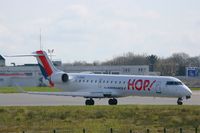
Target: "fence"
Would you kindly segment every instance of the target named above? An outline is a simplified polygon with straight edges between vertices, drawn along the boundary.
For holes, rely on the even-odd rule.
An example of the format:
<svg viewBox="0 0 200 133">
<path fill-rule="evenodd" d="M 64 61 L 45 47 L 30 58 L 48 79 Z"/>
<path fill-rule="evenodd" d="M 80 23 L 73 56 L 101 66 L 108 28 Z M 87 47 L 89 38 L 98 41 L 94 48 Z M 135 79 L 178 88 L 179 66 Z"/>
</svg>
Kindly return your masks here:
<svg viewBox="0 0 200 133">
<path fill-rule="evenodd" d="M 72 129 L 55 129 L 47 131 L 38 131 L 36 132 L 39 133 L 95 133 L 93 132 L 98 133 L 155 133 L 155 131 L 153 131 L 150 129 L 145 129 L 142 131 L 135 130 L 131 129 L 126 131 L 118 129 L 115 129 L 111 128 L 106 130 L 106 129 L 99 131 L 101 130 L 97 131 L 92 131 L 84 128 L 84 129 L 77 131 L 76 129 L 76 131 Z M 200 133 L 200 129 L 198 128 L 193 128 L 185 129 L 181 128 L 177 129 L 173 128 L 175 129 L 169 128 L 164 128 L 161 130 L 157 130 L 157 133 Z M 36 131 L 20 131 L 22 132 L 17 132 L 20 133 L 35 133 Z M 8 132 L 11 133 L 17 133 L 15 132 Z"/>
</svg>

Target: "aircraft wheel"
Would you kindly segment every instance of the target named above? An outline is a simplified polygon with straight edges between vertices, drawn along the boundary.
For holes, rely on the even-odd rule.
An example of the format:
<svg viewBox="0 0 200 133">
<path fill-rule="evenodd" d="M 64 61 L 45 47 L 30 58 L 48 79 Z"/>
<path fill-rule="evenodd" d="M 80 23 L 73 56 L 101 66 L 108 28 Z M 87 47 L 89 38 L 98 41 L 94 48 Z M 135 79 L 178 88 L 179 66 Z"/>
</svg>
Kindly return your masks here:
<svg viewBox="0 0 200 133">
<path fill-rule="evenodd" d="M 114 105 L 117 105 L 118 102 L 117 99 L 113 98 L 115 99 L 113 99 Z"/>
<path fill-rule="evenodd" d="M 183 99 L 182 98 L 178 98 L 177 103 L 178 105 L 182 105 L 183 103 Z"/>
<path fill-rule="evenodd" d="M 117 105 L 118 101 L 117 103 L 117 99 L 113 98 L 114 99 L 109 99 L 108 103 L 110 104 L 108 105 Z"/>
<path fill-rule="evenodd" d="M 94 101 L 91 97 L 89 100 L 88 98 L 85 102 L 85 105 L 94 105 Z"/>
</svg>

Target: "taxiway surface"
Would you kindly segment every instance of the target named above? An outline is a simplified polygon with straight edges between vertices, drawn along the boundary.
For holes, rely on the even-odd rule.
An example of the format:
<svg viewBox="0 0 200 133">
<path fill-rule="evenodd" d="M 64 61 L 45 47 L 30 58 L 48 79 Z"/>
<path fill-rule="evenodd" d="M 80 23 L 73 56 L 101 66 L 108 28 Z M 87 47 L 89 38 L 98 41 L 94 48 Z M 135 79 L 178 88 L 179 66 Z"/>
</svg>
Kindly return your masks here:
<svg viewBox="0 0 200 133">
<path fill-rule="evenodd" d="M 85 105 L 85 98 L 76 97 L 60 96 L 37 95 L 36 95 L 21 93 L 11 93 L 9 94 L 0 94 L 0 106 L 50 106 L 69 105 Z M 118 103 L 119 105 L 134 104 L 153 105 L 176 105 L 177 98 L 161 98 L 155 97 L 157 98 L 149 97 L 145 97 L 129 96 L 131 97 L 118 98 Z M 193 91 L 193 94 L 191 99 L 185 100 L 183 101 L 184 105 L 200 105 L 200 91 Z M 107 98 L 99 100 L 100 99 L 94 99 L 95 101 L 95 105 L 108 105 L 108 100 Z"/>
</svg>

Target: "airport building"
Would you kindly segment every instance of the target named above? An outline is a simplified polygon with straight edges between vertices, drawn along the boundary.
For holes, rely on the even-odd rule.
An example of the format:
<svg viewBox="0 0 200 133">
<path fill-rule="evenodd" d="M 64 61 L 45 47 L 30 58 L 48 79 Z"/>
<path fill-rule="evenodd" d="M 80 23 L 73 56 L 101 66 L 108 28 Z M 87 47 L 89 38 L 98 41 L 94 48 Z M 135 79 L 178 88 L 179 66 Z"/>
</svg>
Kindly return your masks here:
<svg viewBox="0 0 200 133">
<path fill-rule="evenodd" d="M 100 66 L 65 66 L 61 68 L 63 71 L 73 73 L 78 73 L 85 72 L 97 74 L 114 74 L 119 75 L 117 74 L 128 75 L 148 75 L 150 74 L 149 70 L 149 66 L 148 65 L 134 66 L 104 66 L 98 65 Z"/>
<path fill-rule="evenodd" d="M 5 65 L 5 58 L 3 58 L 0 54 L 0 67 L 6 66 Z"/>
<path fill-rule="evenodd" d="M 44 86 L 46 82 L 43 78 L 39 68 L 37 64 L 26 64 L 22 66 L 8 66 L 2 65 L 0 68 L 0 86 Z M 65 65 L 61 66 L 62 63 L 60 62 L 55 62 L 57 67 L 67 73 L 86 73 L 105 74 L 113 74 L 132 75 L 155 75 L 156 73 L 149 72 L 149 67 L 148 65 L 134 66 L 79 66 Z"/>
<path fill-rule="evenodd" d="M 40 74 L 39 67 L 37 66 L 3 66 L 5 67 L 0 67 L 0 86 L 41 86 L 43 84 L 42 77 L 41 72 Z"/>
</svg>

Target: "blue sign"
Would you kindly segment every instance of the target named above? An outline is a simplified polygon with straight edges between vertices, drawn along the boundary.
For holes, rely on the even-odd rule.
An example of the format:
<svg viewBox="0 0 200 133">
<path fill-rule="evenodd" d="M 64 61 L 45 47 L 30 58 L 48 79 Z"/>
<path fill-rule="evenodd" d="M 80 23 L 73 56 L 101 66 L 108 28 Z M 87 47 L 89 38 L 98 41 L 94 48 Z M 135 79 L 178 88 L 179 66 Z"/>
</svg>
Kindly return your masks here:
<svg viewBox="0 0 200 133">
<path fill-rule="evenodd" d="M 191 67 L 193 68 L 188 68 L 187 71 L 187 76 L 191 77 L 195 77 L 198 76 L 198 68 Z"/>
</svg>

